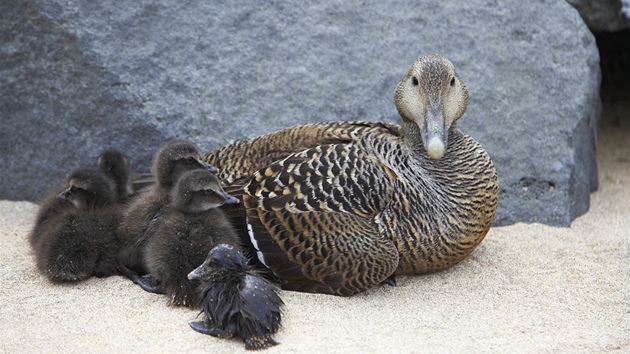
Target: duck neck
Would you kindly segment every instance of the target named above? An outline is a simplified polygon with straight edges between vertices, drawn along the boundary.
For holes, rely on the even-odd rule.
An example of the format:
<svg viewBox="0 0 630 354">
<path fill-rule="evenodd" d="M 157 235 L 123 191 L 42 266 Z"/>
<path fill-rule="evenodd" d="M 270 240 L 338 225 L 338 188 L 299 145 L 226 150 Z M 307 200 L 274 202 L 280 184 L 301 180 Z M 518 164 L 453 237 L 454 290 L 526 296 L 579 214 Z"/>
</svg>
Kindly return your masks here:
<svg viewBox="0 0 630 354">
<path fill-rule="evenodd" d="M 419 126 L 417 124 L 413 123 L 403 120 L 401 127 L 402 127 L 403 139 L 407 145 L 409 149 L 415 152 L 425 151 L 423 143 L 421 138 L 421 134 Z"/>
<path fill-rule="evenodd" d="M 435 271 L 446 268 L 458 262 L 473 251 L 486 235 L 496 212 L 498 197 L 498 182 L 495 169 L 488 155 L 478 143 L 458 130 L 451 128 L 449 132 L 449 145 L 443 158 L 439 159 L 431 159 L 424 150 L 421 143 L 414 146 L 408 158 L 404 159 L 405 168 L 399 170 L 403 188 L 397 190 L 393 197 L 396 201 L 382 215 L 384 225 L 390 225 L 390 234 L 406 236 L 394 238 L 401 255 L 401 259 L 396 274 L 414 274 Z M 417 250 L 424 256 L 419 259 L 411 249 Z M 401 210 L 398 205 L 407 205 L 411 211 Z M 408 136 L 405 139 L 405 144 L 415 141 Z M 407 222 L 394 222 L 400 220 L 407 220 Z"/>
</svg>

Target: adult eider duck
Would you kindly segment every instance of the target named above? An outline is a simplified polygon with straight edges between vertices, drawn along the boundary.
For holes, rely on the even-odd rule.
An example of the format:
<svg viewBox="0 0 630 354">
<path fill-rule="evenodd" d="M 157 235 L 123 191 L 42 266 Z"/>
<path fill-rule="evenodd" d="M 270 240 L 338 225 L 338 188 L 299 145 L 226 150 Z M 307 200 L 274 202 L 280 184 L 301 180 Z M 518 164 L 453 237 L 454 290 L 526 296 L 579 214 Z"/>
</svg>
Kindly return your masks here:
<svg viewBox="0 0 630 354">
<path fill-rule="evenodd" d="M 121 272 L 135 282 L 139 282 L 141 276 L 145 275 L 148 271 L 144 261 L 145 250 L 147 241 L 155 231 L 155 226 L 162 213 L 170 201 L 169 194 L 174 184 L 184 172 L 197 169 L 206 170 L 215 173 L 216 169 L 202 160 L 198 149 L 194 143 L 186 140 L 172 140 L 163 145 L 154 157 L 153 172 L 156 182 L 148 191 L 135 197 L 124 214 L 123 220 L 118 230 L 121 241 L 121 247 L 118 259 L 118 264 Z"/>
<path fill-rule="evenodd" d="M 218 168 L 227 192 L 244 200 L 231 213 L 243 232 L 247 232 L 260 261 L 280 279 L 283 289 L 349 296 L 385 281 L 392 281 L 395 275 L 429 273 L 450 267 L 467 257 L 485 237 L 493 221 L 498 201 L 498 178 L 491 159 L 481 145 L 455 127 L 468 105 L 468 91 L 451 62 L 442 55 L 432 54 L 419 57 L 395 89 L 395 103 L 402 120 L 402 126 L 368 122 L 328 122 L 302 125 L 225 146 L 207 154 L 204 159 Z"/>
<path fill-rule="evenodd" d="M 119 247 L 119 240 L 116 233 L 122 215 L 116 203 L 111 185 L 106 176 L 100 172 L 92 169 L 81 169 L 74 172 L 69 179 L 67 188 L 55 197 L 58 202 L 53 202 L 51 198 L 42 204 L 35 228 L 30 236 L 31 245 L 35 253 L 37 266 L 40 272 L 55 282 L 70 282 L 82 280 L 92 276 L 103 277 L 117 274 L 116 258 Z"/>
<path fill-rule="evenodd" d="M 188 279 L 188 274 L 204 262 L 209 251 L 218 244 L 229 244 L 240 248 L 240 240 L 230 221 L 219 208 L 224 204 L 238 203 L 237 199 L 225 193 L 216 175 L 206 170 L 196 170 L 187 172 L 181 176 L 170 193 L 171 201 L 156 224 L 154 233 L 147 241 L 144 260 L 149 276 L 138 278 L 138 284 L 147 291 L 166 294 L 170 304 L 193 307 L 199 307 L 201 299 L 197 290 L 198 282 Z"/>
<path fill-rule="evenodd" d="M 279 289 L 259 274 L 249 265 L 247 260 L 237 247 L 231 244 L 219 244 L 212 249 L 203 263 L 188 275 L 190 280 L 200 280 L 199 289 L 203 301 L 202 311 L 204 315 L 203 321 L 195 321 L 190 323 L 191 328 L 198 332 L 222 338 L 240 337 L 245 343 L 246 350 L 258 350 L 267 348 L 278 344 L 271 336 L 280 328 L 282 311 L 284 304 L 279 295 Z"/>
</svg>

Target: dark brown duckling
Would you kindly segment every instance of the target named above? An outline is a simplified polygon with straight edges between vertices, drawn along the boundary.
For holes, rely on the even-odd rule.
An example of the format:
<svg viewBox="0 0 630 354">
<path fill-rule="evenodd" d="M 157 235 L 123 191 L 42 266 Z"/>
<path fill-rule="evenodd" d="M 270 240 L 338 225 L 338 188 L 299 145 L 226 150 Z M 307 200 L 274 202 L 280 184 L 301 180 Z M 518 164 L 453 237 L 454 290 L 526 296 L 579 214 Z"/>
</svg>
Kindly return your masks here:
<svg viewBox="0 0 630 354">
<path fill-rule="evenodd" d="M 54 281 L 63 282 L 79 281 L 92 276 L 103 277 L 117 274 L 116 259 L 119 247 L 119 242 L 116 231 L 122 216 L 115 204 L 114 195 L 107 177 L 98 171 L 90 169 L 82 169 L 76 171 L 70 176 L 67 187 L 64 191 L 57 195 L 58 202 L 53 202 L 50 197 L 42 206 L 37 223 L 30 238 L 35 253 L 37 266 L 40 272 Z"/>
<path fill-rule="evenodd" d="M 197 279 L 201 281 L 199 290 L 203 297 L 203 306 L 204 320 L 190 323 L 191 328 L 198 332 L 222 338 L 240 337 L 244 341 L 246 350 L 258 350 L 267 348 L 278 344 L 271 336 L 280 328 L 283 303 L 278 293 L 279 289 L 256 273 L 248 264 L 247 260 L 238 248 L 228 244 L 220 244 L 212 249 L 203 263 L 188 275 L 189 279 Z"/>
<path fill-rule="evenodd" d="M 50 228 L 50 224 L 61 215 L 65 213 L 69 210 L 76 210 L 76 206 L 71 201 L 66 198 L 59 198 L 59 195 L 64 191 L 60 190 L 51 194 L 41 201 L 39 205 L 38 211 L 33 229 L 28 237 L 31 246 L 34 250 L 45 231 Z"/>
<path fill-rule="evenodd" d="M 118 258 L 119 267 L 122 273 L 135 282 L 143 281 L 142 276 L 149 272 L 144 262 L 144 255 L 147 241 L 155 231 L 155 225 L 170 201 L 169 194 L 175 182 L 184 172 L 194 170 L 204 170 L 215 173 L 216 169 L 212 166 L 202 161 L 198 148 L 192 142 L 184 140 L 172 140 L 163 145 L 154 158 L 153 172 L 156 177 L 156 183 L 147 192 L 136 197 L 131 203 L 125 214 L 118 231 L 121 238 L 121 248 Z M 148 278 L 144 280 L 145 284 L 152 279 Z"/>
<path fill-rule="evenodd" d="M 107 149 L 100 154 L 96 165 L 98 170 L 105 174 L 111 180 L 115 194 L 115 199 L 120 203 L 126 203 L 133 193 L 130 183 L 130 163 L 123 153 L 115 149 Z"/>
<path fill-rule="evenodd" d="M 186 173 L 182 176 L 170 193 L 171 202 L 165 210 L 156 225 L 154 234 L 147 241 L 144 259 L 150 277 L 139 277 L 138 284 L 147 291 L 167 294 L 170 304 L 194 307 L 199 307 L 200 299 L 197 290 L 197 282 L 189 280 L 187 275 L 206 259 L 208 253 L 217 243 L 229 243 L 239 247 L 239 239 L 234 228 L 219 207 L 225 204 L 239 203 L 237 199 L 226 193 L 216 175 L 205 170 L 194 170 Z"/>
</svg>

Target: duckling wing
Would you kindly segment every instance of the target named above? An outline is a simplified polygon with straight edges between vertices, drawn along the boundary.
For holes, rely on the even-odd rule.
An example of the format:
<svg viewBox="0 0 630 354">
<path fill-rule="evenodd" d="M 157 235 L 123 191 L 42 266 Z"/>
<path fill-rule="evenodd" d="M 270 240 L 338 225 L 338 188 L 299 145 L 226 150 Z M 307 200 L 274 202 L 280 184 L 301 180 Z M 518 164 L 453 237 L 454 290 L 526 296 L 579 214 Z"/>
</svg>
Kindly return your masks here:
<svg viewBox="0 0 630 354">
<path fill-rule="evenodd" d="M 252 243 L 257 248 L 259 259 L 283 281 L 283 288 L 308 292 L 328 293 L 347 296 L 364 290 L 383 281 L 393 273 L 398 264 L 398 253 L 393 241 L 387 237 L 383 237 L 374 218 L 385 206 L 392 191 L 392 175 L 386 167 L 355 144 L 334 144 L 320 146 L 295 153 L 256 172 L 244 187 L 244 200 Z"/>
</svg>

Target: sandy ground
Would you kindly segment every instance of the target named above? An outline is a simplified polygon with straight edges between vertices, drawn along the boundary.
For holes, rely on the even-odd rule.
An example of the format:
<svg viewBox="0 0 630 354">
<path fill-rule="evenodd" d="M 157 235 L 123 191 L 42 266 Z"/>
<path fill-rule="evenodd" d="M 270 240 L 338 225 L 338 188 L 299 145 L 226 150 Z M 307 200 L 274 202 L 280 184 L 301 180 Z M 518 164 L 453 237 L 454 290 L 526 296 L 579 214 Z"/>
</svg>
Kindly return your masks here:
<svg viewBox="0 0 630 354">
<path fill-rule="evenodd" d="M 600 189 L 592 195 L 590 212 L 574 221 L 570 228 L 555 228 L 537 224 L 521 224 L 491 229 L 485 241 L 467 260 L 449 270 L 426 276 L 399 277 L 397 287 L 381 286 L 351 298 L 283 292 L 286 308 L 282 329 L 274 337 L 282 344 L 266 351 L 270 353 L 325 352 L 486 353 L 630 352 L 630 124 L 626 121 L 602 125 L 598 145 L 598 161 L 600 169 Z M 121 276 L 90 280 L 70 285 L 54 285 L 38 274 L 26 239 L 38 206 L 27 202 L 0 201 L 0 353 L 64 352 L 149 352 L 216 353 L 245 351 L 239 340 L 222 340 L 192 332 L 186 323 L 197 318 L 197 311 L 166 306 L 165 297 L 147 293 Z"/>
</svg>

